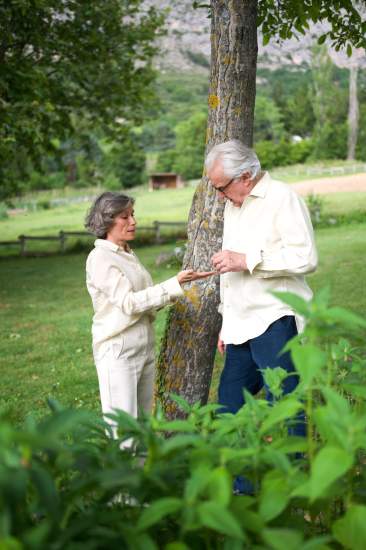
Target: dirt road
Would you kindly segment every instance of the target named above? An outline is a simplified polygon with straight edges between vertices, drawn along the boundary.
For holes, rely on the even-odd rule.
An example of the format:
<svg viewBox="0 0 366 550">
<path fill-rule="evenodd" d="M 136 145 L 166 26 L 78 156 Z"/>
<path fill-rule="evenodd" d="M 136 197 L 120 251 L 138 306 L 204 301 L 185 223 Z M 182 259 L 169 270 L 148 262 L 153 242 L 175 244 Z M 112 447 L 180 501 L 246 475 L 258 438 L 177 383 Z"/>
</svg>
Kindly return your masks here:
<svg viewBox="0 0 366 550">
<path fill-rule="evenodd" d="M 366 192 L 366 173 L 365 173 L 334 177 L 328 178 L 321 178 L 292 184 L 300 195 L 316 194 L 317 195 L 338 192 Z"/>
</svg>

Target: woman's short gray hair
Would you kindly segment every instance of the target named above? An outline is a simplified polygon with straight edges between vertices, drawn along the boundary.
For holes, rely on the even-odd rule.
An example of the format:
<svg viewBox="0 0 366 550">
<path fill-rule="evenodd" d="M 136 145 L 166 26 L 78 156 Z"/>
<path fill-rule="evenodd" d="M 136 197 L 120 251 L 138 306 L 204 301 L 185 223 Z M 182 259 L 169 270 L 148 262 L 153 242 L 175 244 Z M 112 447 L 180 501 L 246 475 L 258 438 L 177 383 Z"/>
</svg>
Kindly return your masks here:
<svg viewBox="0 0 366 550">
<path fill-rule="evenodd" d="M 106 238 L 107 233 L 113 225 L 115 217 L 119 214 L 125 211 L 134 204 L 134 199 L 121 193 L 111 192 L 105 192 L 97 197 L 86 216 L 85 222 L 85 226 L 88 231 L 100 238 Z"/>
<path fill-rule="evenodd" d="M 208 154 L 205 161 L 206 170 L 210 170 L 216 161 L 220 159 L 225 175 L 229 178 L 235 178 L 239 177 L 245 172 L 249 172 L 252 179 L 259 175 L 261 168 L 259 160 L 254 150 L 246 146 L 240 140 L 231 140 L 214 146 Z"/>
</svg>

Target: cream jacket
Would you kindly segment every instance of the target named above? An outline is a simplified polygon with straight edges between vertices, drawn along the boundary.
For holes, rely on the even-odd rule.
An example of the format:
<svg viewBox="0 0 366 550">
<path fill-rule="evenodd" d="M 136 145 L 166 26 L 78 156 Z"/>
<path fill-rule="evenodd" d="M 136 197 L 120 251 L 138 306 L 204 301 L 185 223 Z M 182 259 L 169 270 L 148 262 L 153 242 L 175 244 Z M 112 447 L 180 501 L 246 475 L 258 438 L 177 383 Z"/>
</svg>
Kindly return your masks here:
<svg viewBox="0 0 366 550">
<path fill-rule="evenodd" d="M 184 294 L 176 276 L 154 286 L 150 275 L 133 252 L 127 252 L 122 248 L 104 239 L 96 239 L 95 247 L 89 254 L 86 264 L 86 280 L 87 288 L 92 300 L 94 311 L 92 330 L 94 355 L 98 356 L 98 351 L 103 343 L 121 335 L 138 322 L 142 317 L 151 315 L 156 309 L 169 303 L 175 298 Z"/>
<path fill-rule="evenodd" d="M 271 291 L 282 291 L 291 292 L 308 300 L 312 298 L 312 293 L 304 278 L 304 274 L 313 272 L 317 265 L 317 255 L 310 217 L 304 202 L 289 185 L 272 179 L 266 172 L 240 207 L 234 206 L 230 201 L 226 202 L 224 217 L 223 250 L 230 250 L 246 254 L 248 271 L 225 273 L 220 278 L 220 289 L 221 301 L 219 310 L 223 317 L 221 337 L 226 344 L 239 344 L 262 334 L 272 322 L 285 315 L 294 315 L 293 310 L 272 295 Z M 303 320 L 296 314 L 296 320 L 299 332 L 303 327 Z"/>
</svg>

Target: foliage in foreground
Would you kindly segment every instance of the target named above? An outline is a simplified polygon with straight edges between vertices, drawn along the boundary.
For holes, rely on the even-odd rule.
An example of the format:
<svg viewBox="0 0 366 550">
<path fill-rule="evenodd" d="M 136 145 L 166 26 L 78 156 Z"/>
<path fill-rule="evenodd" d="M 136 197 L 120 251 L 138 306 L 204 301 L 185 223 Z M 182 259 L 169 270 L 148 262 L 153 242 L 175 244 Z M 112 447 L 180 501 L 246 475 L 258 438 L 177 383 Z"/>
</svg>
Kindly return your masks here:
<svg viewBox="0 0 366 550">
<path fill-rule="evenodd" d="M 7 549 L 126 548 L 147 550 L 161 548 L 169 550 L 263 548 L 312 550 L 342 547 L 354 549 L 364 548 L 366 543 L 366 480 L 363 465 L 365 459 L 366 433 L 364 356 L 353 346 L 361 341 L 366 324 L 363 319 L 341 308 L 329 307 L 327 293 L 323 290 L 310 305 L 293 295 L 282 294 L 282 299 L 291 304 L 309 320 L 304 336 L 292 340 L 290 346 L 301 381 L 296 393 L 281 397 L 281 381 L 285 373 L 280 369 L 263 373 L 275 396 L 273 405 L 247 395 L 247 404 L 235 415 L 219 415 L 217 405 L 191 406 L 176 396 L 178 403 L 186 413 L 186 419 L 167 422 L 158 409 L 155 415 L 138 421 L 121 412 L 117 417 L 120 440 L 112 441 L 105 433 L 105 424 L 84 411 L 63 410 L 53 402 L 53 413 L 38 424 L 30 422 L 17 431 L 3 418 L 0 425 L 0 546 Z M 288 427 L 303 408 L 307 416 L 308 435 L 306 439 L 288 436 Z M 232 478 L 243 474 L 254 486 L 253 496 L 233 496 Z M 135 441 L 134 449 L 120 450 L 120 442 L 132 437 Z M 350 335 L 353 344 L 344 339 L 344 334 Z"/>
</svg>

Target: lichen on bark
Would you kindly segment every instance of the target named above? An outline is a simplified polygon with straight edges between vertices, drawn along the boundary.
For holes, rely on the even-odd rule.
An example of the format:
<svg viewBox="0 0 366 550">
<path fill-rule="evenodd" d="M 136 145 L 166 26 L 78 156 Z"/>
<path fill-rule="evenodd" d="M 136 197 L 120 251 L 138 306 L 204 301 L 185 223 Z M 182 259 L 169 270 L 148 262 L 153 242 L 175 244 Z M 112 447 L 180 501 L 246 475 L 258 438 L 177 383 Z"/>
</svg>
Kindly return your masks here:
<svg viewBox="0 0 366 550">
<path fill-rule="evenodd" d="M 257 54 L 257 0 L 211 0 L 211 60 L 210 87 L 208 101 L 208 124 L 206 136 L 206 155 L 214 144 L 235 138 L 240 139 L 248 145 L 252 145 L 255 95 L 255 81 Z M 194 282 L 183 297 L 170 310 L 157 368 L 157 396 L 170 418 L 181 414 L 169 398 L 169 393 L 177 393 L 192 403 L 199 401 L 203 403 L 207 401 L 211 379 L 218 333 L 221 325 L 221 319 L 217 310 L 219 302 L 219 277 Z M 222 247 L 223 205 L 204 175 L 196 190 L 190 211 L 188 225 L 188 245 L 183 264 L 184 268 L 192 268 L 199 271 L 211 269 L 211 256 Z"/>
</svg>

